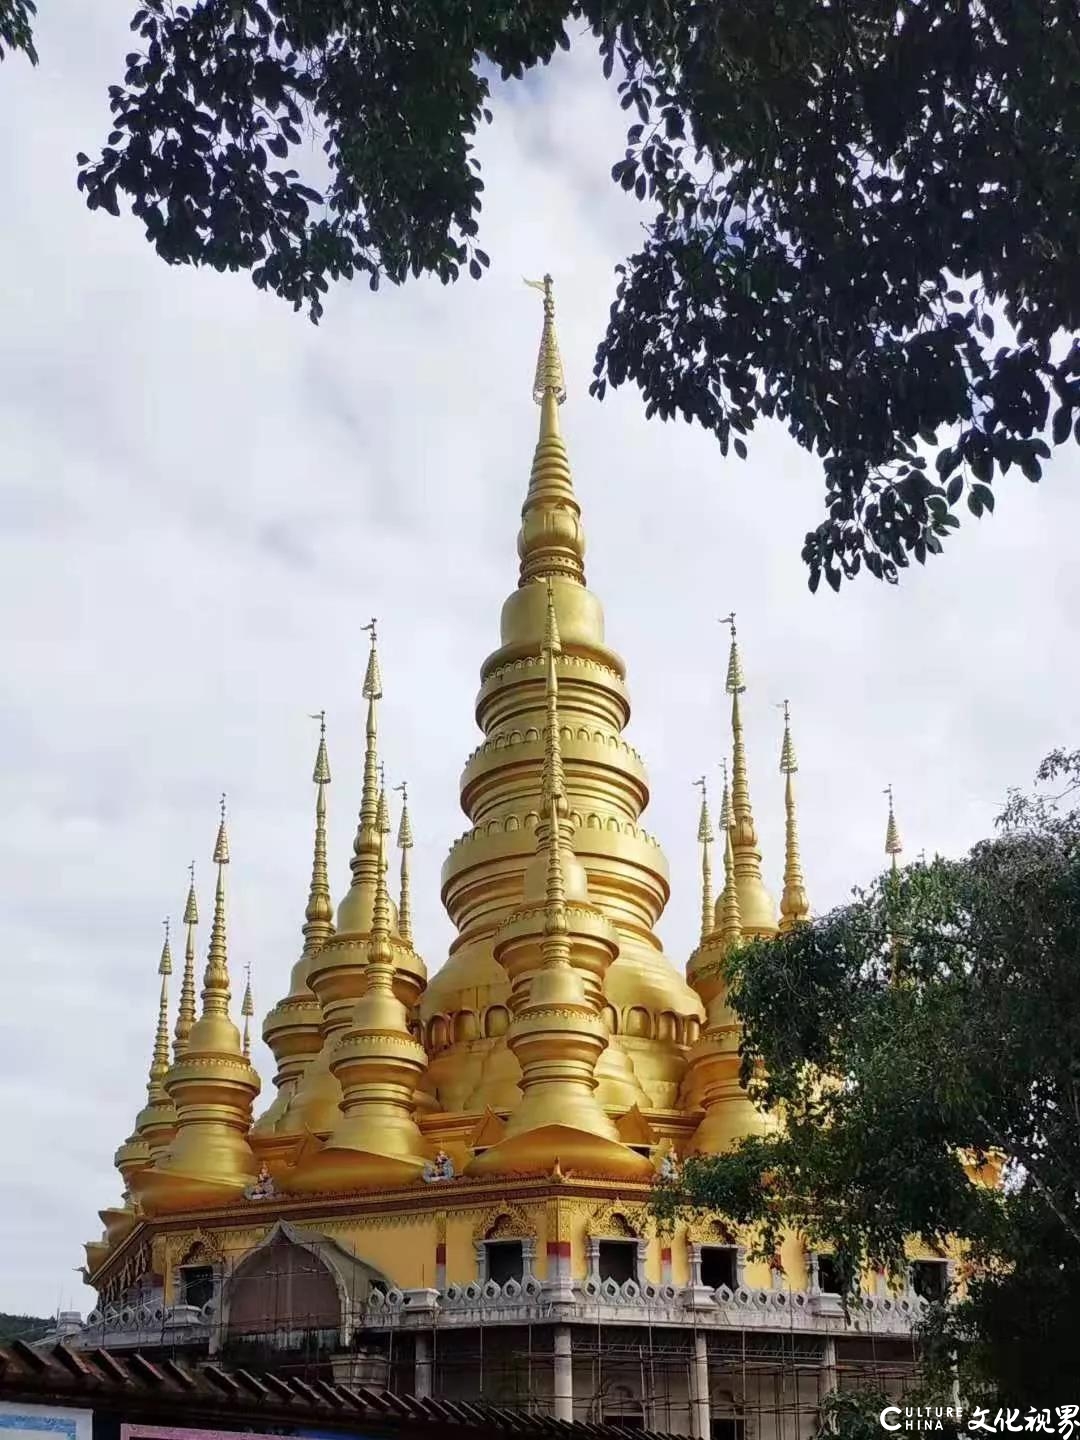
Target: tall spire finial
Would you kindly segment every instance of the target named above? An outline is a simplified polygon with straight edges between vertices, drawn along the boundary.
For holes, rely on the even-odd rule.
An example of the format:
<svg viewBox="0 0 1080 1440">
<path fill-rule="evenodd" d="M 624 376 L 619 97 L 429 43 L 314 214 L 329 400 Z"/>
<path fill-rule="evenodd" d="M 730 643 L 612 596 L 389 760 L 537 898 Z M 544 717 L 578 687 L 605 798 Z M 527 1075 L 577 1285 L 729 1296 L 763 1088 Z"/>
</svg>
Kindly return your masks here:
<svg viewBox="0 0 1080 1440">
<path fill-rule="evenodd" d="M 246 979 L 245 990 L 242 1002 L 241 1011 L 243 1022 L 242 1053 L 246 1059 L 250 1059 L 250 1022 L 255 1013 L 253 999 L 251 981 L 251 965 L 249 961 L 245 967 Z"/>
<path fill-rule="evenodd" d="M 302 958 L 309 959 L 323 947 L 333 932 L 333 914 L 328 875 L 326 821 L 326 786 L 332 782 L 326 743 L 325 710 L 308 716 L 320 722 L 320 736 L 312 777 L 317 788 L 312 877 L 302 930 L 304 941 Z"/>
<path fill-rule="evenodd" d="M 412 931 L 409 852 L 414 844 L 408 807 L 407 783 L 403 781 L 393 788 L 402 794 L 402 808 L 397 837 L 397 844 L 401 851 L 399 911 L 399 933 L 404 941 L 411 945 L 413 940 Z"/>
<path fill-rule="evenodd" d="M 714 927 L 712 874 L 710 848 L 712 840 L 712 826 L 708 806 L 706 776 L 701 776 L 692 783 L 701 790 L 701 803 L 697 838 L 702 850 L 702 882 L 701 941 L 703 944 Z"/>
<path fill-rule="evenodd" d="M 571 837 L 563 766 L 558 706 L 558 685 L 556 658 L 562 651 L 555 606 L 553 585 L 550 576 L 546 583 L 546 618 L 542 652 L 545 662 L 546 727 L 542 785 L 542 810 L 546 812 L 546 833 L 542 833 L 541 840 L 548 850 L 545 921 L 543 948 L 545 960 L 560 963 L 570 961 L 565 902 L 565 879 L 562 862 L 562 847 Z"/>
<path fill-rule="evenodd" d="M 724 827 L 724 854 L 725 882 L 721 897 L 719 931 L 725 951 L 738 944 L 742 937 L 742 920 L 736 879 L 731 827 Z"/>
<path fill-rule="evenodd" d="M 193 859 L 189 866 L 189 887 L 182 919 L 186 927 L 185 958 L 177 1019 L 174 1032 L 173 1056 L 177 1062 L 186 1051 L 191 1030 L 196 1018 L 195 961 L 195 945 L 194 932 L 199 920 L 194 879 L 195 863 Z"/>
<path fill-rule="evenodd" d="M 901 853 L 903 848 L 897 822 L 895 817 L 893 788 L 890 782 L 883 792 L 888 798 L 888 817 L 885 844 L 885 853 L 890 857 L 892 870 L 896 870 L 898 865 L 897 856 Z"/>
<path fill-rule="evenodd" d="M 558 712 L 558 680 L 556 668 L 556 658 L 563 653 L 558 626 L 552 579 L 548 577 L 546 583 L 546 601 L 545 624 L 542 653 L 545 664 L 546 731 L 542 779 L 542 797 L 545 811 L 557 817 L 557 826 L 560 831 L 568 829 L 568 811 Z"/>
<path fill-rule="evenodd" d="M 732 821 L 730 832 L 741 919 L 748 935 L 770 935 L 776 932 L 775 907 L 764 887 L 761 872 L 761 857 L 750 798 L 747 763 L 740 698 L 746 687 L 733 612 L 721 619 L 720 623 L 730 628 L 731 639 L 725 687 L 731 697 L 732 759 L 731 809 Z"/>
<path fill-rule="evenodd" d="M 391 831 L 388 796 L 387 797 L 385 766 L 380 760 L 379 767 L 379 803 L 378 810 L 379 830 L 382 835 L 389 835 Z M 388 863 L 384 849 L 384 864 Z"/>
<path fill-rule="evenodd" d="M 544 320 L 532 395 L 541 408 L 540 428 L 518 539 L 518 552 L 521 560 L 519 585 L 557 575 L 583 586 L 585 543 L 566 450 L 560 431 L 558 410 L 566 398 L 565 378 L 555 330 L 552 279 L 548 274 L 543 281 L 525 281 L 544 295 Z"/>
<path fill-rule="evenodd" d="M 723 776 L 723 783 L 720 812 L 718 824 L 721 834 L 731 828 L 734 822 L 731 801 L 728 766 L 726 757 L 719 762 Z"/>
<path fill-rule="evenodd" d="M 226 824 L 226 797 L 223 792 L 221 799 L 221 816 L 212 858 L 217 867 L 214 914 L 202 995 L 204 1016 L 213 1015 L 227 1017 L 230 997 L 230 987 L 228 971 L 224 871 L 230 860 Z"/>
<path fill-rule="evenodd" d="M 801 865 L 798 842 L 796 811 L 792 776 L 797 772 L 798 766 L 790 729 L 790 704 L 786 699 L 782 705 L 784 716 L 784 729 L 779 768 L 785 776 L 785 855 L 784 886 L 781 901 L 780 931 L 786 933 L 808 918 L 809 906 Z"/>
<path fill-rule="evenodd" d="M 164 938 L 157 971 L 161 978 L 158 1019 L 148 1082 L 148 1095 L 152 1103 L 165 1099 L 163 1083 L 169 1066 L 168 1017 L 168 979 L 172 972 L 172 963 L 170 947 L 170 921 L 168 917 L 163 920 Z"/>
<path fill-rule="evenodd" d="M 371 945 L 368 972 L 369 977 L 368 988 L 390 990 L 393 973 L 392 953 L 390 946 L 390 912 L 386 873 L 385 839 L 389 826 L 384 830 L 380 823 L 378 831 L 378 864 L 371 933 Z M 377 812 L 382 815 L 386 808 L 385 790 L 380 789 Z"/>
<path fill-rule="evenodd" d="M 362 690 L 363 697 L 367 700 L 366 737 L 362 796 L 358 827 L 354 841 L 354 857 L 351 865 L 354 886 L 365 882 L 372 883 L 380 852 L 379 833 L 379 769 L 377 739 L 377 705 L 383 694 L 382 681 L 377 649 L 377 621 L 374 617 L 363 629 L 370 635 L 370 650 Z"/>
<path fill-rule="evenodd" d="M 542 292 L 544 296 L 544 321 L 533 387 L 533 398 L 538 405 L 542 405 L 546 394 L 551 393 L 558 404 L 562 404 L 566 399 L 565 378 L 555 328 L 555 311 L 553 295 L 553 280 L 550 274 L 546 274 L 541 281 L 524 280 L 527 285 Z"/>
</svg>

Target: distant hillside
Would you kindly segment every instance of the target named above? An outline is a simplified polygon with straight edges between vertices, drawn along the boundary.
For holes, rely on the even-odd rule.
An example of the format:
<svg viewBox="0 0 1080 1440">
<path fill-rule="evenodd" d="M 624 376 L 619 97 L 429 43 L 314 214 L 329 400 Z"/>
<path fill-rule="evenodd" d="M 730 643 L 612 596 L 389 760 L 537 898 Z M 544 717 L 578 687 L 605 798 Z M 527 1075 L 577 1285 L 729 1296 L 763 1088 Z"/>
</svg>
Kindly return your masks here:
<svg viewBox="0 0 1080 1440">
<path fill-rule="evenodd" d="M 32 1342 L 40 1338 L 53 1327 L 53 1320 L 32 1316 L 11 1314 L 0 1312 L 0 1344 L 16 1339 Z"/>
</svg>

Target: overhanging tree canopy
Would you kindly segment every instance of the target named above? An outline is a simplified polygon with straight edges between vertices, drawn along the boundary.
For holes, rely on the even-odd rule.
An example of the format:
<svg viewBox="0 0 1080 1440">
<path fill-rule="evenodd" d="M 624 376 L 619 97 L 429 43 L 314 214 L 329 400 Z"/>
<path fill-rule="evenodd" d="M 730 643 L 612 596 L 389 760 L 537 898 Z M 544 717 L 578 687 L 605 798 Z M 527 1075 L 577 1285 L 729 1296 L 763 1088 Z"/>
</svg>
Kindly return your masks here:
<svg viewBox="0 0 1080 1440">
<path fill-rule="evenodd" d="M 609 326 L 598 350 L 593 392 L 635 381 L 651 413 L 697 421 L 742 456 L 757 420 L 774 416 L 824 464 L 827 514 L 803 547 L 812 587 L 866 570 L 893 581 L 900 567 L 940 551 L 963 503 L 977 516 L 994 507 L 994 478 L 1012 470 L 1037 481 L 1053 444 L 1080 438 L 1080 342 L 1080 18 L 1073 0 L 710 0 L 677 5 L 650 0 L 421 0 L 405 5 L 347 0 L 146 0 L 131 21 L 139 41 L 111 95 L 113 130 L 97 159 L 82 158 L 79 181 L 91 206 L 116 214 L 128 202 L 164 260 L 242 270 L 318 320 L 330 281 L 359 274 L 402 284 L 410 275 L 480 276 L 489 260 L 478 245 L 482 184 L 472 142 L 491 114 L 490 67 L 512 82 L 581 35 L 590 37 L 632 123 L 612 177 L 652 213 L 643 248 L 621 267 Z M 26 32 L 27 0 L 0 0 Z"/>
</svg>

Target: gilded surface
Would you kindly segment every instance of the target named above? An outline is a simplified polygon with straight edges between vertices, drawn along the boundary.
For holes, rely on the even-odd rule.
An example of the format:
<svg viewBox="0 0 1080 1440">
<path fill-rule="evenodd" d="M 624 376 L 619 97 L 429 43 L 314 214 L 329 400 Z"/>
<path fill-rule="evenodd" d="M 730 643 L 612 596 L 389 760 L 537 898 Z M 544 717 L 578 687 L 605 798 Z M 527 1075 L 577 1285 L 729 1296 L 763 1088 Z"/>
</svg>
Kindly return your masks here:
<svg viewBox="0 0 1080 1440">
<path fill-rule="evenodd" d="M 334 916 L 327 838 L 328 760 L 325 718 L 319 715 L 311 876 L 288 991 L 266 1014 L 262 1033 L 276 1060 L 273 1101 L 252 1121 L 260 1084 L 231 1016 L 224 874 L 230 858 L 223 810 L 214 851 L 217 879 L 201 1007 L 196 1011 L 194 869 L 185 910 L 185 960 L 170 1058 L 168 1042 L 168 945 L 163 952 L 147 1100 L 116 1157 L 125 1187 L 122 1203 L 101 1212 L 105 1233 L 87 1246 L 88 1265 L 103 1294 L 120 1296 L 149 1271 L 167 1288 L 187 1257 L 234 1266 L 283 1219 L 326 1235 L 396 1280 L 434 1275 L 436 1245 L 455 1277 L 476 1264 L 467 1247 L 492 1232 L 571 1244 L 577 1265 L 585 1239 L 612 1233 L 654 1238 L 645 1202 L 654 1174 L 669 1155 L 720 1149 L 762 1123 L 738 1083 L 738 1030 L 716 962 L 746 936 L 775 934 L 807 916 L 792 780 L 797 764 L 786 713 L 782 756 L 786 827 L 783 901 L 777 908 L 764 887 L 740 706 L 746 678 L 732 619 L 726 685 L 731 704 L 731 777 L 715 834 L 702 779 L 699 822 L 701 939 L 683 977 L 665 956 L 654 929 L 669 899 L 668 866 L 658 842 L 639 823 L 650 796 L 645 762 L 623 735 L 630 715 L 625 663 L 607 644 L 601 603 L 586 585 L 584 525 L 559 418 L 567 387 L 558 345 L 552 281 L 544 277 L 542 334 L 534 384 L 540 427 L 517 534 L 518 584 L 502 607 L 499 645 L 482 666 L 475 714 L 483 736 L 461 772 L 461 800 L 470 828 L 452 844 L 442 872 L 442 898 L 457 932 L 450 956 L 430 981 L 412 935 L 413 828 L 403 783 L 388 789 L 380 763 L 378 713 L 384 685 L 373 620 L 362 692 L 367 709 L 359 817 L 341 901 Z M 387 853 L 392 793 L 402 794 L 393 894 Z M 705 1239 L 722 1233 L 695 1221 L 688 1233 Z M 714 899 L 714 864 L 723 856 L 723 888 Z M 900 848 L 890 802 L 889 853 Z"/>
</svg>

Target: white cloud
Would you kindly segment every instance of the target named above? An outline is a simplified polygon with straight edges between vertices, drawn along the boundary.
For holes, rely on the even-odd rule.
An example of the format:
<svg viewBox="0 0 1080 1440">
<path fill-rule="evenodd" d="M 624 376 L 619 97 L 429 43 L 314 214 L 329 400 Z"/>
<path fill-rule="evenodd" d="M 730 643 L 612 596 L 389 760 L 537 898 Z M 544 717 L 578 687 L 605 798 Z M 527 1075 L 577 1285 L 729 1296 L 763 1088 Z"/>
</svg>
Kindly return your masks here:
<svg viewBox="0 0 1080 1440">
<path fill-rule="evenodd" d="M 586 385 L 612 293 L 611 266 L 638 243 L 642 213 L 607 180 L 622 147 L 621 114 L 603 92 L 590 54 L 562 59 L 514 101 L 502 94 L 481 148 L 487 185 L 482 241 L 495 263 L 482 285 L 337 289 L 319 330 L 240 278 L 164 267 L 132 222 L 87 213 L 74 187 L 74 156 L 107 130 L 105 87 L 120 74 L 128 7 L 42 11 L 39 71 L 9 59 L 0 70 L 0 167 L 6 177 L 0 255 L 6 290 L 0 356 L 1 504 L 0 599 L 7 622 L 1 689 L 0 1095 L 5 1166 L 0 1178 L 0 1308 L 40 1311 L 91 1300 L 71 1270 L 120 1188 L 110 1161 L 140 1102 L 154 1019 L 160 917 L 181 912 L 188 859 L 197 856 L 206 913 L 218 790 L 231 794 L 231 949 L 235 980 L 250 959 L 260 1011 L 277 999 L 296 956 L 309 867 L 314 729 L 306 713 L 326 706 L 331 727 L 333 884 L 340 893 L 359 794 L 365 619 L 380 615 L 386 698 L 381 722 L 389 772 L 410 779 L 415 831 L 416 931 L 431 970 L 444 958 L 450 928 L 438 902 L 439 865 L 464 823 L 457 806 L 458 770 L 477 740 L 471 712 L 481 659 L 497 645 L 499 605 L 517 580 L 514 541 L 537 422 L 529 392 L 539 316 L 520 275 L 555 272 L 571 397 L 563 419 L 588 532 L 590 583 L 606 604 L 610 642 L 626 657 L 635 709 L 631 737 L 650 763 L 654 797 L 645 824 L 664 841 L 674 874 L 674 900 L 660 927 L 671 957 L 684 963 L 697 918 L 694 779 L 726 748 L 721 613 L 737 608 L 745 654 L 752 788 L 772 888 L 778 892 L 783 818 L 777 701 L 790 696 L 799 755 L 803 851 L 815 906 L 836 904 L 881 862 L 884 783 L 894 782 L 907 850 L 959 851 L 988 830 L 997 800 L 1054 744 L 1075 742 L 1078 710 L 1071 623 L 1080 599 L 1072 555 L 1080 508 L 1065 459 L 1036 492 L 1012 477 L 1000 487 L 997 519 L 967 526 L 945 557 L 892 591 L 869 583 L 811 598 L 798 554 L 823 489 L 816 465 L 775 429 L 754 438 L 749 465 L 724 462 L 710 439 L 683 426 L 646 423 L 634 392 L 590 402 Z M 272 1057 L 259 1045 L 256 1057 L 268 1088 Z"/>
</svg>

